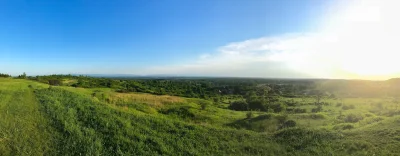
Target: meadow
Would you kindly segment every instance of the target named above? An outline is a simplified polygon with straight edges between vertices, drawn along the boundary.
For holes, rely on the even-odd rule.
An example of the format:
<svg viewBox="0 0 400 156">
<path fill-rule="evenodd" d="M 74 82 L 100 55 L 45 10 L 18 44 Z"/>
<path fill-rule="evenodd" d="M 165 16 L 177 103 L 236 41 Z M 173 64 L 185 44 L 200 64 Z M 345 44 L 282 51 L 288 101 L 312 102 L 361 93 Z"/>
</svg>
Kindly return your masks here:
<svg viewBox="0 0 400 156">
<path fill-rule="evenodd" d="M 166 94 L 162 95 L 145 92 L 119 92 L 119 88 L 95 87 L 89 87 L 85 88 L 68 85 L 55 86 L 31 80 L 7 78 L 0 78 L 0 155 L 396 155 L 400 154 L 400 114 L 398 98 L 389 96 L 379 97 L 311 96 L 298 97 L 274 96 L 269 100 L 280 104 L 268 106 L 265 110 L 247 109 L 254 106 L 259 98 L 254 99 L 243 96 L 224 95 L 217 98 L 201 98 L 176 96 Z M 234 101 L 247 101 L 246 110 L 231 110 Z M 79 81 L 67 79 L 69 83 Z"/>
</svg>

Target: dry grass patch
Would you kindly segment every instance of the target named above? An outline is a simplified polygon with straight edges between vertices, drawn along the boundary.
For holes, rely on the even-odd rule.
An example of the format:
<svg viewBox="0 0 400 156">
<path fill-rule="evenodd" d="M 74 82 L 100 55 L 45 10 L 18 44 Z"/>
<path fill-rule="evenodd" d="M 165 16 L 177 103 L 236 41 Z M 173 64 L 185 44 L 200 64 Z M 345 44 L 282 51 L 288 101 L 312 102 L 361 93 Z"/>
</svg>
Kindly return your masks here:
<svg viewBox="0 0 400 156">
<path fill-rule="evenodd" d="M 119 101 L 125 103 L 129 102 L 140 103 L 144 103 L 148 104 L 153 107 L 158 107 L 158 108 L 168 104 L 174 103 L 178 103 L 185 102 L 185 99 L 180 97 L 165 95 L 155 95 L 140 93 L 115 93 L 111 95 L 110 100 L 111 103 L 115 103 Z"/>
</svg>

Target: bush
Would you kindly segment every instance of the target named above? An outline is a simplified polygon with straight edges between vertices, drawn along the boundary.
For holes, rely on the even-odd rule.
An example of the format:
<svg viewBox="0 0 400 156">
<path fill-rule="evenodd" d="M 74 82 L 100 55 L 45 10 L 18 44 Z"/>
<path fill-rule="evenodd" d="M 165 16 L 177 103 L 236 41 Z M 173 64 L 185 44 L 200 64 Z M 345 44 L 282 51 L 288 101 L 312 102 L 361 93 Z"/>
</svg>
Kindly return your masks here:
<svg viewBox="0 0 400 156">
<path fill-rule="evenodd" d="M 286 107 L 285 106 L 285 105 L 278 103 L 273 103 L 275 104 L 271 104 L 270 103 L 269 108 L 274 110 L 275 114 L 276 113 L 282 112 L 283 109 L 284 111 Z"/>
<path fill-rule="evenodd" d="M 252 100 L 248 102 L 248 107 L 250 110 L 254 110 L 267 111 L 268 109 L 262 100 Z"/>
<path fill-rule="evenodd" d="M 280 124 L 283 124 L 286 120 L 288 117 L 286 114 L 278 114 L 280 115 L 276 115 L 275 118 L 276 119 L 277 119 Z"/>
<path fill-rule="evenodd" d="M 312 119 L 324 119 L 327 117 L 325 115 L 320 113 L 315 113 L 317 114 L 311 114 L 308 116 Z"/>
<path fill-rule="evenodd" d="M 287 121 L 286 121 L 281 125 L 279 129 L 286 128 L 295 127 L 296 126 L 296 122 L 293 120 L 289 120 Z"/>
<path fill-rule="evenodd" d="M 355 128 L 354 127 L 354 125 L 349 123 L 341 123 L 343 124 L 338 124 L 333 127 L 334 130 L 347 130 Z"/>
<path fill-rule="evenodd" d="M 306 109 L 297 108 L 293 110 L 295 111 L 293 112 L 298 113 L 306 113 L 307 112 Z"/>
<path fill-rule="evenodd" d="M 353 129 L 355 127 L 352 125 L 346 125 L 341 128 L 345 130 L 348 129 Z"/>
<path fill-rule="evenodd" d="M 217 103 L 221 100 L 217 97 L 214 97 L 213 100 L 214 103 Z"/>
<path fill-rule="evenodd" d="M 322 106 L 321 105 L 317 106 L 317 107 L 312 109 L 312 112 L 315 113 L 323 111 L 322 110 Z"/>
<path fill-rule="evenodd" d="M 204 101 L 199 101 L 199 104 L 202 110 L 205 110 L 209 104 L 208 102 Z"/>
<path fill-rule="evenodd" d="M 228 108 L 232 110 L 241 111 L 247 111 L 249 108 L 248 104 L 244 101 L 235 101 L 233 102 L 232 102 Z"/>
<path fill-rule="evenodd" d="M 344 122 L 351 123 L 355 123 L 361 120 L 363 120 L 363 116 L 354 114 L 349 114 L 345 116 L 343 120 Z"/>
<path fill-rule="evenodd" d="M 355 106 L 353 105 L 345 105 L 341 108 L 344 110 L 355 109 Z"/>
<path fill-rule="evenodd" d="M 326 119 L 326 116 L 324 114 L 320 113 L 315 113 L 311 114 L 312 113 L 308 114 L 302 114 L 298 116 L 299 118 L 306 119 L 316 119 L 314 120 L 322 119 Z"/>
<path fill-rule="evenodd" d="M 271 114 L 263 114 L 265 115 L 260 115 L 252 119 L 252 121 L 258 121 L 263 120 L 267 120 L 271 118 Z"/>
<path fill-rule="evenodd" d="M 361 121 L 360 120 L 360 124 L 370 124 L 378 122 L 384 120 L 384 118 L 382 117 L 376 116 L 378 117 L 370 117 L 366 118 Z"/>
<path fill-rule="evenodd" d="M 287 101 L 286 104 L 287 106 L 294 107 L 298 105 L 295 101 L 291 100 L 293 101 Z"/>
<path fill-rule="evenodd" d="M 62 85 L 62 81 L 57 79 L 52 79 L 54 80 L 48 80 L 48 84 L 50 85 L 57 86 L 61 86 Z"/>
<path fill-rule="evenodd" d="M 121 93 L 128 93 L 129 91 L 125 89 L 117 89 L 116 92 Z"/>
<path fill-rule="evenodd" d="M 246 113 L 246 118 L 249 119 L 253 117 L 254 116 L 252 111 Z"/>
</svg>

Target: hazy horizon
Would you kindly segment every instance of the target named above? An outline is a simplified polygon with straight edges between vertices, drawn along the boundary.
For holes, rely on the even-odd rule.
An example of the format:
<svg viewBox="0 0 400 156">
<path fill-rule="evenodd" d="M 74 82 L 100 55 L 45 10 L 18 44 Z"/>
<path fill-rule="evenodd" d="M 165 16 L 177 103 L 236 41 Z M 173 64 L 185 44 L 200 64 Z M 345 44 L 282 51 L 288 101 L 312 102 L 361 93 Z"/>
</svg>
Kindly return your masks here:
<svg viewBox="0 0 400 156">
<path fill-rule="evenodd" d="M 243 0 L 231 1 L 227 0 L 215 1 L 210 0 L 191 2 L 174 0 L 165 2 L 92 1 L 55 1 L 45 0 L 32 2 L 4 0 L 0 2 L 0 54 L 0 73 L 18 75 L 25 71 L 28 75 L 68 74 L 101 74 L 166 75 L 213 77 L 305 78 L 355 79 L 384 80 L 400 76 L 400 70 L 396 52 L 400 50 L 396 41 L 400 34 L 399 27 L 400 22 L 396 15 L 400 2 L 389 0 L 328 0 L 324 1 L 314 0 L 295 1 L 291 0 L 274 1 L 270 0 L 247 1 Z"/>
</svg>

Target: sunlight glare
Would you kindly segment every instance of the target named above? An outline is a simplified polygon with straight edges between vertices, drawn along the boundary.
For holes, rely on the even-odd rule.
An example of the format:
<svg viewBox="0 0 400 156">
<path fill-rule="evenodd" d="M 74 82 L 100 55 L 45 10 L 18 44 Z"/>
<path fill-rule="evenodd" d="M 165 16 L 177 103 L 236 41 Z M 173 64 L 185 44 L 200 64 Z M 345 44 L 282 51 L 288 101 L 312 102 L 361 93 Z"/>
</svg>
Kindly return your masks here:
<svg viewBox="0 0 400 156">
<path fill-rule="evenodd" d="M 389 75 L 400 72 L 400 61 L 396 58 L 400 53 L 400 49 L 397 42 L 399 39 L 400 34 L 398 29 L 400 25 L 398 15 L 400 15 L 400 11 L 399 7 L 400 1 L 392 0 L 353 0 L 353 1 L 341 4 L 334 12 L 327 16 L 323 30 L 323 33 L 327 42 L 327 47 L 323 47 L 331 58 L 339 64 L 337 64 L 342 70 L 363 76 Z"/>
</svg>

